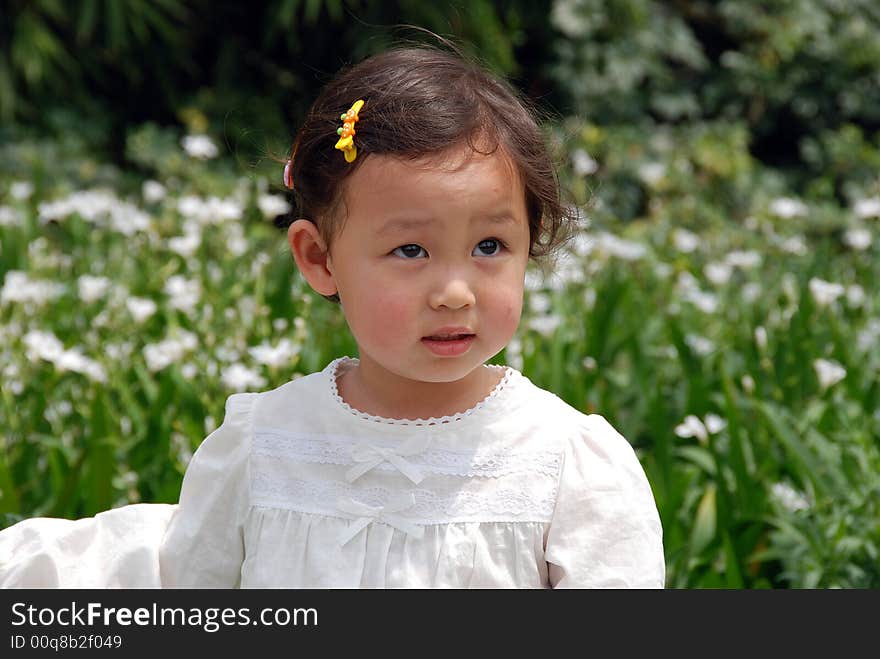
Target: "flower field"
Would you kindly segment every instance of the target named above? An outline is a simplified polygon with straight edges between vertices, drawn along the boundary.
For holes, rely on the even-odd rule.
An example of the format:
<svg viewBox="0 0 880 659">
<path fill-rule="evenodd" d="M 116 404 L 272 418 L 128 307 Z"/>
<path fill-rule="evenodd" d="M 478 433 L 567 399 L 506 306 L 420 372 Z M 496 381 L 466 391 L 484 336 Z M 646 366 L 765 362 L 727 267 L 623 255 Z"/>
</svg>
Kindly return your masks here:
<svg viewBox="0 0 880 659">
<path fill-rule="evenodd" d="M 533 268 L 527 278 L 525 309 L 517 337 L 493 362 L 509 364 L 579 409 L 606 416 L 633 444 L 652 484 L 663 521 L 669 588 L 880 587 L 880 258 L 880 177 L 875 169 L 847 170 L 829 187 L 819 179 L 795 195 L 790 179 L 753 161 L 737 124 L 700 124 L 641 133 L 570 120 L 547 131 L 563 162 L 561 178 L 583 221 L 551 272 Z M 338 307 L 309 291 L 271 219 L 288 211 L 276 162 L 242 165 L 216 139 L 144 125 L 128 137 L 129 171 L 108 166 L 72 137 L 68 143 L 22 140 L 0 146 L 0 358 L 3 385 L 0 400 L 0 528 L 31 516 L 81 517 L 131 502 L 175 502 L 187 462 L 202 439 L 221 422 L 226 396 L 237 391 L 269 389 L 356 350 Z"/>
</svg>

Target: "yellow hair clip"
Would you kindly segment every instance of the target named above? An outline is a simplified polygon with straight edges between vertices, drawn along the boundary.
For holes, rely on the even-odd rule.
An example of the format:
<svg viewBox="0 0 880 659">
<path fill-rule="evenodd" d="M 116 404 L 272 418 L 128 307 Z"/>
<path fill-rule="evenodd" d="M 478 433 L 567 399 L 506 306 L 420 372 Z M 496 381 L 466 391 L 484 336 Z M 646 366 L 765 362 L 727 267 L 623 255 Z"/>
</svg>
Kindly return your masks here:
<svg viewBox="0 0 880 659">
<path fill-rule="evenodd" d="M 358 113 L 364 104 L 364 100 L 357 100 L 346 113 L 342 114 L 339 118 L 344 122 L 343 126 L 337 129 L 337 133 L 340 137 L 334 148 L 342 150 L 346 161 L 350 163 L 354 161 L 357 155 L 357 149 L 353 141 L 353 136 L 355 135 L 354 124 L 359 120 Z"/>
</svg>

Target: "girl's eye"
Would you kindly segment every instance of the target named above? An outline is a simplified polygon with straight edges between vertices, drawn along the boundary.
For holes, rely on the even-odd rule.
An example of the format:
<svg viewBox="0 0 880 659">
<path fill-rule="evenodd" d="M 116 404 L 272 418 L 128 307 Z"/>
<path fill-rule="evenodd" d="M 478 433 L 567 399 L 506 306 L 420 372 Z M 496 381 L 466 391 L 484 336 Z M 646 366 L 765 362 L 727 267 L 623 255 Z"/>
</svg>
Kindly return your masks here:
<svg viewBox="0 0 880 659">
<path fill-rule="evenodd" d="M 414 244 L 408 244 L 396 248 L 392 253 L 401 257 L 407 260 L 412 260 L 417 257 L 418 257 L 420 252 L 424 252 L 423 248 Z"/>
<path fill-rule="evenodd" d="M 503 247 L 503 243 L 499 239 L 491 238 L 480 241 L 476 248 L 475 248 L 475 255 L 492 256 L 499 254 Z M 476 253 L 479 250 L 479 254 Z"/>
</svg>

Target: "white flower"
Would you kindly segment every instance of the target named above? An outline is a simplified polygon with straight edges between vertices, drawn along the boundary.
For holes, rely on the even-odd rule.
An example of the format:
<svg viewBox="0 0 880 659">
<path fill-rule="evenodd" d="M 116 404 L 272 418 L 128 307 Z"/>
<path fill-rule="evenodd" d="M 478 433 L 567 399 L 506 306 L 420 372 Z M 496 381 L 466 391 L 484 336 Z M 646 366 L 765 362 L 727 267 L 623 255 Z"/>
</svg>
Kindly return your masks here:
<svg viewBox="0 0 880 659">
<path fill-rule="evenodd" d="M 181 374 L 187 379 L 192 379 L 196 377 L 198 370 L 195 364 L 188 362 L 181 367 Z"/>
<path fill-rule="evenodd" d="M 712 352 L 715 347 L 712 341 L 702 336 L 691 334 L 687 334 L 684 339 L 689 348 L 695 352 L 698 356 L 704 356 Z"/>
<path fill-rule="evenodd" d="M 574 235 L 569 243 L 569 249 L 579 256 L 588 256 L 593 250 L 595 246 L 595 240 L 585 231 L 578 231 Z"/>
<path fill-rule="evenodd" d="M 859 218 L 880 217 L 880 197 L 873 197 L 858 200 L 854 203 L 853 210 L 854 214 Z"/>
<path fill-rule="evenodd" d="M 756 344 L 761 351 L 766 350 L 768 341 L 767 333 L 766 329 L 762 326 L 757 326 L 754 331 L 754 335 Z"/>
<path fill-rule="evenodd" d="M 27 350 L 27 356 L 29 360 L 34 361 L 41 359 L 52 362 L 59 358 L 64 351 L 64 347 L 60 340 L 51 332 L 47 332 L 36 330 L 29 330 L 22 338 Z"/>
<path fill-rule="evenodd" d="M 193 455 L 192 450 L 186 437 L 182 434 L 178 432 L 172 433 L 170 443 L 176 454 L 178 460 L 181 466 L 186 467 L 189 463 Z"/>
<path fill-rule="evenodd" d="M 666 175 L 666 167 L 663 163 L 653 162 L 648 162 L 639 166 L 637 172 L 642 181 L 649 185 L 654 185 L 660 181 Z"/>
<path fill-rule="evenodd" d="M 184 330 L 179 330 L 176 334 L 156 344 L 147 344 L 143 350 L 149 371 L 155 372 L 163 369 L 169 365 L 181 359 L 185 353 L 192 351 L 198 344 L 198 338 L 193 334 Z"/>
<path fill-rule="evenodd" d="M 550 14 L 550 19 L 554 26 L 567 36 L 573 38 L 583 36 L 589 29 L 591 25 L 591 21 L 575 2 L 553 2 Z"/>
<path fill-rule="evenodd" d="M 30 198 L 34 191 L 34 187 L 32 183 L 25 181 L 16 181 L 11 184 L 9 191 L 12 198 L 21 201 Z"/>
<path fill-rule="evenodd" d="M 151 316 L 157 311 L 157 303 L 151 299 L 132 297 L 126 300 L 126 307 L 130 313 L 137 322 L 142 322 Z"/>
<path fill-rule="evenodd" d="M 168 278 L 163 290 L 171 298 L 170 303 L 173 308 L 185 311 L 192 311 L 200 300 L 201 294 L 201 286 L 199 280 L 189 280 L 180 275 L 175 275 Z"/>
<path fill-rule="evenodd" d="M 87 275 L 82 275 L 77 279 L 79 298 L 86 303 L 90 303 L 105 297 L 109 289 L 111 284 L 110 280 L 105 277 L 98 277 Z"/>
<path fill-rule="evenodd" d="M 194 195 L 189 195 L 179 198 L 177 206 L 178 211 L 186 218 L 195 220 L 204 225 L 211 224 L 220 224 L 226 220 L 236 220 L 241 219 L 244 209 L 243 203 L 233 198 L 226 198 L 222 199 L 214 196 L 204 199 Z"/>
<path fill-rule="evenodd" d="M 6 273 L 3 287 L 0 291 L 0 303 L 11 302 L 25 302 L 41 304 L 62 295 L 65 289 L 63 284 L 41 280 L 33 280 L 29 279 L 26 272 L 11 270 Z"/>
<path fill-rule="evenodd" d="M 299 354 L 301 347 L 284 337 L 277 346 L 273 347 L 267 343 L 251 348 L 248 351 L 255 360 L 270 367 L 277 368 L 289 364 L 293 357 Z"/>
<path fill-rule="evenodd" d="M 823 391 L 844 379 L 846 375 L 846 371 L 841 364 L 833 360 L 820 359 L 815 360 L 813 364 L 821 387 Z"/>
<path fill-rule="evenodd" d="M 582 364 L 585 370 L 590 371 L 594 371 L 597 367 L 597 363 L 596 359 L 590 356 L 586 356 L 582 361 Z"/>
<path fill-rule="evenodd" d="M 757 282 L 747 282 L 741 289 L 741 296 L 744 302 L 751 303 L 758 299 L 761 295 L 763 289 Z"/>
<path fill-rule="evenodd" d="M 200 197 L 193 195 L 186 195 L 178 198 L 177 209 L 180 214 L 187 218 L 197 218 L 205 213 L 204 207 L 205 203 Z"/>
<path fill-rule="evenodd" d="M 53 333 L 36 330 L 31 330 L 22 338 L 26 346 L 28 359 L 33 360 L 42 359 L 53 363 L 61 371 L 69 370 L 81 373 L 98 382 L 107 382 L 106 374 L 102 366 L 96 362 L 82 355 L 79 348 L 65 350 L 63 344 Z"/>
<path fill-rule="evenodd" d="M 796 235 L 786 239 L 780 243 L 780 249 L 785 252 L 796 255 L 805 255 L 807 252 L 807 246 L 804 237 L 800 235 Z"/>
<path fill-rule="evenodd" d="M 854 228 L 846 231 L 843 236 L 843 242 L 852 249 L 859 251 L 863 251 L 869 248 L 872 243 L 872 236 L 870 231 L 865 228 Z"/>
<path fill-rule="evenodd" d="M 840 284 L 825 281 L 814 277 L 810 279 L 808 286 L 813 298 L 820 307 L 828 306 L 845 293 L 845 288 Z"/>
<path fill-rule="evenodd" d="M 240 256 L 246 252 L 248 248 L 248 243 L 243 234 L 243 230 L 239 224 L 228 224 L 228 232 L 226 240 L 226 247 L 231 256 Z"/>
<path fill-rule="evenodd" d="M 174 352 L 174 348 L 165 342 L 161 342 L 157 344 L 148 344 L 144 346 L 143 352 L 148 369 L 152 372 L 156 372 L 161 370 L 173 363 L 180 354 Z"/>
<path fill-rule="evenodd" d="M 716 295 L 706 292 L 693 290 L 687 293 L 684 298 L 705 313 L 713 313 L 717 311 L 718 307 L 718 299 Z"/>
<path fill-rule="evenodd" d="M 219 153 L 218 148 L 207 135 L 198 134 L 183 136 L 181 143 L 184 150 L 191 157 L 202 159 L 208 159 L 216 157 Z"/>
<path fill-rule="evenodd" d="M 44 202 L 38 205 L 38 215 L 41 223 L 47 223 L 51 221 L 59 221 L 75 213 L 86 220 L 99 226 L 106 226 L 128 237 L 139 231 L 147 231 L 150 227 L 150 217 L 137 207 L 119 200 L 113 192 L 105 190 L 87 190 L 74 192 L 66 198 L 52 202 Z"/>
<path fill-rule="evenodd" d="M 846 296 L 848 305 L 853 308 L 861 307 L 864 303 L 866 299 L 866 295 L 864 289 L 859 285 L 855 284 L 847 287 L 846 290 Z"/>
<path fill-rule="evenodd" d="M 538 271 L 530 268 L 525 274 L 524 287 L 526 291 L 537 291 L 542 289 L 544 282 L 542 274 Z"/>
<path fill-rule="evenodd" d="M 721 417 L 712 413 L 706 415 L 704 420 L 707 431 L 711 434 L 716 434 L 727 426 L 727 422 Z"/>
<path fill-rule="evenodd" d="M 719 416 L 712 413 L 708 413 L 703 421 L 694 415 L 687 415 L 681 424 L 674 429 L 675 434 L 680 437 L 685 438 L 695 437 L 702 443 L 706 443 L 710 434 L 716 434 L 726 427 L 727 423 Z"/>
<path fill-rule="evenodd" d="M 279 333 L 284 332 L 288 328 L 289 324 L 286 318 L 275 318 L 272 322 L 273 329 Z"/>
<path fill-rule="evenodd" d="M 200 227 L 194 220 L 186 220 L 184 224 L 184 236 L 173 237 L 168 240 L 168 248 L 172 251 L 186 258 L 193 256 L 201 244 L 202 234 Z"/>
<path fill-rule="evenodd" d="M 771 494 L 780 504 L 784 508 L 790 512 L 809 509 L 810 505 L 809 502 L 804 494 L 796 490 L 790 485 L 784 482 L 779 482 L 772 485 Z"/>
<path fill-rule="evenodd" d="M 146 180 L 142 186 L 142 195 L 145 201 L 149 203 L 156 203 L 165 198 L 167 192 L 165 187 L 159 182 L 152 180 Z"/>
<path fill-rule="evenodd" d="M 704 272 L 708 280 L 715 285 L 722 285 L 728 282 L 732 274 L 732 267 L 726 263 L 714 262 L 710 262 L 704 267 Z"/>
<path fill-rule="evenodd" d="M 689 271 L 683 271 L 679 275 L 676 281 L 676 286 L 682 299 L 689 302 L 705 313 L 714 313 L 718 307 L 718 297 L 712 293 L 702 291 L 698 280 Z"/>
<path fill-rule="evenodd" d="M 743 269 L 756 267 L 761 264 L 762 259 L 761 255 L 755 251 L 752 250 L 748 251 L 731 251 L 725 258 L 725 263 L 732 267 L 738 267 Z"/>
<path fill-rule="evenodd" d="M 684 229 L 678 228 L 673 233 L 673 242 L 676 249 L 681 252 L 686 253 L 690 253 L 696 250 L 700 244 L 700 238 L 695 234 Z"/>
<path fill-rule="evenodd" d="M 563 320 L 558 314 L 547 315 L 537 316 L 529 320 L 528 324 L 529 328 L 536 331 L 546 337 L 552 336 Z"/>
<path fill-rule="evenodd" d="M 682 294 L 685 294 L 690 291 L 700 289 L 700 284 L 698 279 L 694 275 L 687 271 L 681 271 L 676 280 L 676 285 Z"/>
<path fill-rule="evenodd" d="M 783 219 L 788 219 L 803 216 L 807 214 L 808 208 L 803 202 L 797 199 L 782 197 L 773 200 L 770 204 L 769 209 L 772 214 Z"/>
<path fill-rule="evenodd" d="M 522 343 L 520 339 L 514 336 L 510 341 L 505 348 L 505 358 L 508 364 L 515 369 L 520 370 L 523 368 L 522 348 Z"/>
<path fill-rule="evenodd" d="M 645 245 L 632 241 L 625 240 L 606 232 L 602 232 L 596 238 L 596 245 L 598 249 L 612 256 L 628 261 L 634 261 L 642 258 L 647 254 L 647 249 Z"/>
<path fill-rule="evenodd" d="M 700 441 L 705 443 L 708 439 L 708 433 L 705 425 L 699 418 L 694 415 L 687 415 L 682 423 L 675 427 L 674 431 L 677 436 L 684 438 L 697 437 Z"/>
<path fill-rule="evenodd" d="M 598 168 L 598 164 L 583 148 L 578 148 L 573 151 L 571 155 L 573 170 L 576 175 L 580 177 L 586 176 L 595 173 Z"/>
<path fill-rule="evenodd" d="M 667 263 L 659 262 L 654 265 L 654 272 L 655 276 L 659 279 L 666 279 L 670 277 L 673 271 L 673 267 Z"/>
<path fill-rule="evenodd" d="M 110 216 L 110 227 L 117 232 L 126 236 L 131 236 L 138 232 L 145 232 L 149 230 L 151 224 L 149 215 L 130 204 L 121 204 L 116 206 Z"/>
<path fill-rule="evenodd" d="M 251 387 L 260 388 L 266 386 L 266 381 L 256 372 L 247 368 L 240 363 L 236 363 L 224 369 L 221 374 L 221 379 L 228 388 L 235 391 L 244 391 Z"/>
<path fill-rule="evenodd" d="M 744 374 L 741 379 L 741 384 L 745 392 L 749 394 L 753 393 L 755 388 L 755 382 L 753 378 L 748 374 Z"/>
<path fill-rule="evenodd" d="M 102 382 L 107 382 L 106 374 L 102 366 L 95 361 L 88 358 L 81 354 L 78 348 L 74 348 L 63 352 L 55 362 L 56 367 L 63 371 L 68 370 L 80 373 L 86 375 L 95 381 Z"/>
<path fill-rule="evenodd" d="M 291 208 L 290 204 L 282 197 L 278 195 L 264 194 L 258 197 L 257 204 L 264 217 L 268 219 L 290 212 Z"/>
<path fill-rule="evenodd" d="M 19 211 L 8 206 L 4 206 L 0 205 L 0 226 L 18 226 L 24 223 L 24 215 Z"/>
<path fill-rule="evenodd" d="M 875 344 L 880 340 L 880 319 L 873 318 L 868 321 L 865 327 L 861 330 L 857 336 L 857 347 L 862 352 L 867 352 L 875 348 Z"/>
<path fill-rule="evenodd" d="M 597 291 L 593 288 L 588 288 L 584 290 L 583 301 L 584 309 L 588 311 L 593 309 L 595 305 L 597 297 Z"/>
<path fill-rule="evenodd" d="M 583 260 L 577 257 L 568 251 L 561 251 L 557 260 L 555 270 L 544 280 L 544 286 L 554 290 L 564 290 L 569 284 L 583 282 L 585 278 L 584 264 Z"/>
<path fill-rule="evenodd" d="M 539 292 L 535 292 L 529 296 L 529 306 L 532 312 L 539 314 L 544 314 L 550 309 L 551 305 L 550 297 L 547 294 Z"/>
</svg>

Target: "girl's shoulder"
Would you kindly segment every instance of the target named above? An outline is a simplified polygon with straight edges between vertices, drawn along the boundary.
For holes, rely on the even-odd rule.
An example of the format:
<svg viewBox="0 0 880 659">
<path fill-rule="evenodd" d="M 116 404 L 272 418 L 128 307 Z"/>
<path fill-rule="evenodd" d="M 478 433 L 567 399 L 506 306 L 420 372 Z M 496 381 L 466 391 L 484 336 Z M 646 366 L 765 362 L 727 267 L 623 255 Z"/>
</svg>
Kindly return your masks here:
<svg viewBox="0 0 880 659">
<path fill-rule="evenodd" d="M 510 420 L 515 424 L 541 435 L 544 441 L 551 437 L 557 444 L 560 450 L 575 454 L 592 453 L 608 461 L 630 463 L 635 457 L 632 445 L 605 416 L 599 413 L 590 413 L 580 410 L 551 391 L 542 388 L 523 376 L 517 395 L 510 403 L 510 409 L 515 412 Z"/>
<path fill-rule="evenodd" d="M 267 423 L 271 424 L 274 419 L 290 417 L 292 413 L 302 410 L 309 410 L 313 412 L 320 406 L 326 404 L 324 393 L 326 386 L 326 371 L 320 371 L 305 375 L 301 375 L 272 389 L 254 392 L 242 392 L 229 395 L 225 404 L 225 423 L 244 422 L 250 428 Z"/>
</svg>

